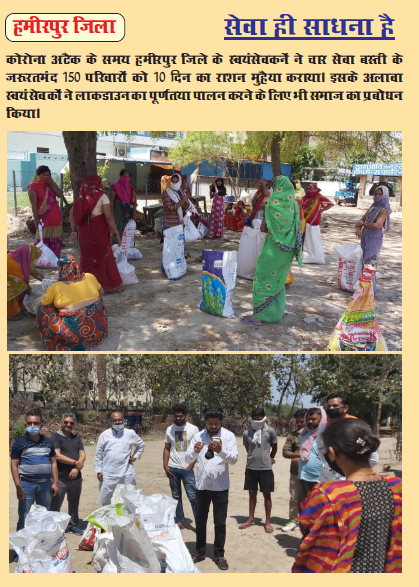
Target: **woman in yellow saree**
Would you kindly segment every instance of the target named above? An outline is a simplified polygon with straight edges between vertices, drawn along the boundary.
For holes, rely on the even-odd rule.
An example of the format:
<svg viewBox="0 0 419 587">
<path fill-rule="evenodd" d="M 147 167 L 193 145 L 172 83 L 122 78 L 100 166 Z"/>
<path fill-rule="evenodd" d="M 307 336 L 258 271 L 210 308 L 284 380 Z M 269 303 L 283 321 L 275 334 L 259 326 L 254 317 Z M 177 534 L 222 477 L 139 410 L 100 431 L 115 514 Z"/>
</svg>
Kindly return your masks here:
<svg viewBox="0 0 419 587">
<path fill-rule="evenodd" d="M 7 320 L 17 320 L 23 317 L 22 302 L 26 293 L 30 293 L 29 280 L 31 275 L 40 281 L 44 278 L 41 273 L 36 270 L 35 265 L 41 255 L 41 251 L 34 245 L 22 245 L 15 250 L 7 253 Z"/>
<path fill-rule="evenodd" d="M 302 238 L 299 206 L 295 200 L 294 188 L 289 179 L 283 175 L 275 178 L 275 189 L 268 201 L 265 210 L 265 221 L 268 234 L 263 246 L 257 262 L 253 286 L 253 316 L 247 315 L 240 317 L 240 321 L 247 324 L 260 325 L 264 322 L 278 322 L 282 319 L 285 309 L 285 284 L 294 256 L 301 265 Z"/>
</svg>

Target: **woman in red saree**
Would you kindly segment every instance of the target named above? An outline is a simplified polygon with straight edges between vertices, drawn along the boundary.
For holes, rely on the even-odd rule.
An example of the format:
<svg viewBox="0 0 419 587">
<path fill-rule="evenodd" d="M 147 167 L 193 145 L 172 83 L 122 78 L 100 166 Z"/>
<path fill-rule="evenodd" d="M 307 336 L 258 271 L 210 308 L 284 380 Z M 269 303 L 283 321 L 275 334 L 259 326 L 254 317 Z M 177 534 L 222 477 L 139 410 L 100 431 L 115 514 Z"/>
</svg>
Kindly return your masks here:
<svg viewBox="0 0 419 587">
<path fill-rule="evenodd" d="M 40 241 L 38 226 L 42 221 L 42 231 L 43 241 L 55 254 L 59 258 L 61 254 L 62 240 L 61 241 L 62 227 L 62 223 L 61 212 L 56 198 L 63 198 L 62 191 L 52 179 L 50 169 L 46 166 L 39 166 L 36 171 L 36 175 L 28 187 L 28 193 L 32 208 L 35 226 L 37 227 L 35 245 Z"/>
<path fill-rule="evenodd" d="M 121 245 L 121 238 L 112 215 L 110 202 L 101 185 L 101 178 L 97 175 L 88 175 L 81 183 L 79 194 L 74 203 L 70 217 L 73 232 L 70 238 L 74 241 L 78 238 L 74 230 L 74 223 L 77 227 L 81 254 L 80 263 L 82 271 L 93 274 L 106 293 L 118 293 L 123 291 L 124 287 L 116 263 L 110 243 L 110 228 L 114 232 L 117 243 Z"/>
<path fill-rule="evenodd" d="M 306 223 L 312 226 L 319 226 L 320 224 L 322 211 L 323 212 L 327 210 L 335 205 L 326 197 L 320 194 L 320 190 L 315 183 L 311 183 L 308 188 L 305 196 L 301 198 L 302 208 L 303 206 L 303 212 Z"/>
<path fill-rule="evenodd" d="M 224 216 L 224 222 L 229 229 L 233 231 L 242 232 L 245 224 L 245 219 L 248 217 L 244 202 L 238 201 L 234 208 L 234 215 L 227 213 Z"/>
</svg>

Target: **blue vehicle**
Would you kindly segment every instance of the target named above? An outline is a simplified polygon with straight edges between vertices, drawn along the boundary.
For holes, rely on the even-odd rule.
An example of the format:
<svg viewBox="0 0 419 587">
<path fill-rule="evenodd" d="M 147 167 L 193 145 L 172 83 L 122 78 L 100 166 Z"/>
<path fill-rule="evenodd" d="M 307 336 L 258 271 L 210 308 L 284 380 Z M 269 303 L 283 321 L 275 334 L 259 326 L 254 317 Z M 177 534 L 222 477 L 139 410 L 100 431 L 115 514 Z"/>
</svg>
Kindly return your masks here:
<svg viewBox="0 0 419 587">
<path fill-rule="evenodd" d="M 357 205 L 358 195 L 359 176 L 352 176 L 349 171 L 346 173 L 339 173 L 339 191 L 335 191 L 335 202 L 339 205 L 343 203 Z"/>
</svg>

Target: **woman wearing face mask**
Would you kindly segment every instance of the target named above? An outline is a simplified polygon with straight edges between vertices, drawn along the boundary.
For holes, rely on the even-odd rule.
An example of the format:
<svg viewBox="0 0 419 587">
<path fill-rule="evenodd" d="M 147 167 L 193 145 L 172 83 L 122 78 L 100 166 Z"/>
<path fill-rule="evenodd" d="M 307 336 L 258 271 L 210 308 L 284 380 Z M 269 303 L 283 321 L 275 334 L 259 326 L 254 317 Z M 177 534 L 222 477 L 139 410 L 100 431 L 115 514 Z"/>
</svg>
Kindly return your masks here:
<svg viewBox="0 0 419 587">
<path fill-rule="evenodd" d="M 170 186 L 163 193 L 161 197 L 164 211 L 163 216 L 163 236 L 162 240 L 164 240 L 164 232 L 166 229 L 181 225 L 183 226 L 184 214 L 189 207 L 189 199 L 187 194 L 182 189 L 182 179 L 179 173 L 175 173 L 170 179 Z M 161 263 L 161 271 L 165 274 L 163 263 Z"/>
<path fill-rule="evenodd" d="M 61 254 L 62 241 L 61 237 L 62 231 L 62 225 L 61 212 L 56 198 L 63 198 L 62 192 L 56 183 L 52 179 L 50 170 L 47 166 L 41 165 L 36 170 L 36 174 L 32 181 L 28 187 L 28 193 L 32 208 L 35 226 L 37 227 L 35 245 L 40 241 L 38 226 L 42 221 L 42 232 L 43 240 L 48 247 L 54 252 L 58 258 Z"/>
<path fill-rule="evenodd" d="M 389 191 L 387 186 L 381 185 L 375 189 L 373 204 L 356 225 L 356 236 L 361 239 L 361 245 L 363 252 L 363 261 L 364 265 L 372 265 L 377 270 L 378 261 L 383 242 L 383 226 L 386 225 L 386 231 L 391 230 L 390 215 L 392 212 L 389 200 Z M 376 276 L 374 273 L 373 282 L 374 294 L 376 290 Z"/>
<path fill-rule="evenodd" d="M 292 572 L 309 573 L 329 572 L 344 573 L 365 573 L 402 572 L 401 549 L 402 480 L 392 476 L 378 476 L 371 468 L 368 461 L 371 454 L 379 448 L 380 441 L 372 435 L 366 423 L 359 420 L 345 418 L 331 423 L 324 432 L 324 453 L 330 466 L 344 474 L 347 480 L 322 482 L 314 488 L 303 504 L 303 510 L 298 519 L 303 536 Z"/>
<path fill-rule="evenodd" d="M 111 188 L 111 197 L 110 199 L 111 211 L 114 216 L 119 235 L 123 235 L 126 226 L 128 222 L 133 216 L 135 212 L 137 204 L 135 189 L 130 183 L 131 174 L 126 169 L 121 170 L 118 182 L 114 183 Z M 115 234 L 113 236 L 113 245 L 117 242 Z"/>
</svg>

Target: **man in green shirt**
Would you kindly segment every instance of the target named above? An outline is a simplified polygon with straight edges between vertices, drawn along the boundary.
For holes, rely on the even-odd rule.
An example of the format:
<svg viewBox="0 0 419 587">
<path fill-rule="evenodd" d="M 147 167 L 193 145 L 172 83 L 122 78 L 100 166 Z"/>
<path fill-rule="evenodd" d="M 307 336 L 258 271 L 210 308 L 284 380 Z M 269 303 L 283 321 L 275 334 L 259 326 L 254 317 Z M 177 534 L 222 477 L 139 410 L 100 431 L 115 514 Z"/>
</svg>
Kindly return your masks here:
<svg viewBox="0 0 419 587">
<path fill-rule="evenodd" d="M 298 409 L 294 415 L 296 429 L 289 433 L 284 444 L 282 453 L 285 458 L 291 459 L 290 474 L 290 480 L 289 489 L 290 493 L 289 512 L 289 521 L 282 529 L 283 532 L 290 532 L 296 529 L 298 526 L 296 519 L 298 515 L 298 501 L 297 497 L 298 493 L 298 477 L 301 442 L 300 430 L 305 427 L 305 417 L 307 410 L 305 409 Z"/>
</svg>

